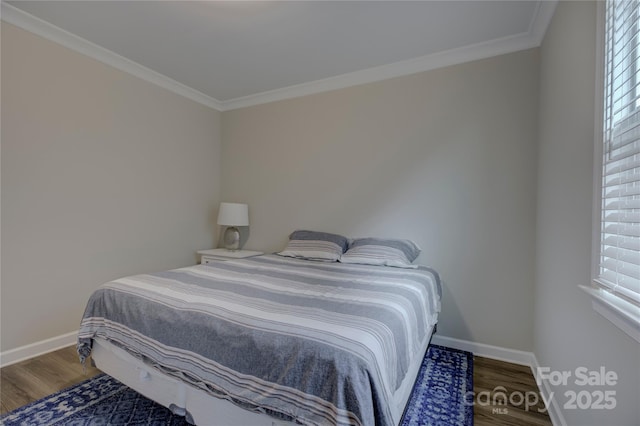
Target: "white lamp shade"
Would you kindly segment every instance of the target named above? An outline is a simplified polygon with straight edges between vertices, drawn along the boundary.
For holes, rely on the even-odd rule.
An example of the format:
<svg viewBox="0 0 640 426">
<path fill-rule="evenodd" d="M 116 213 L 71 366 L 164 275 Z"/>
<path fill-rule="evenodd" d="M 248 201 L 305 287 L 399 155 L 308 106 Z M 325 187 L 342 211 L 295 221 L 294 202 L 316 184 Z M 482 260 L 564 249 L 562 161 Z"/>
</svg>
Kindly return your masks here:
<svg viewBox="0 0 640 426">
<path fill-rule="evenodd" d="M 220 205 L 217 222 L 218 225 L 229 226 L 249 226 L 248 208 L 248 204 L 230 203 L 222 202 Z"/>
</svg>

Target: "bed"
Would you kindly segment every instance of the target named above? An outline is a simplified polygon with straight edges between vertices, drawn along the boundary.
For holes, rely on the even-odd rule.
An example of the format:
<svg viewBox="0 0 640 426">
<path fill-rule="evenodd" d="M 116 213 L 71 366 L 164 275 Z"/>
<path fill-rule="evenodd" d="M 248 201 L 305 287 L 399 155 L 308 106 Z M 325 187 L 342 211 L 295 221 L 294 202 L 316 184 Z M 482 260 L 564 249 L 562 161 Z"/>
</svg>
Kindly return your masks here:
<svg viewBox="0 0 640 426">
<path fill-rule="evenodd" d="M 316 425 L 395 425 L 399 423 L 436 323 L 440 309 L 441 284 L 437 272 L 425 267 L 411 269 L 305 260 L 274 255 L 265 255 L 246 259 L 223 261 L 149 274 L 127 277 L 104 284 L 95 291 L 88 302 L 79 333 L 78 352 L 83 363 L 90 354 L 98 368 L 198 425 L 277 425 L 290 423 Z"/>
</svg>

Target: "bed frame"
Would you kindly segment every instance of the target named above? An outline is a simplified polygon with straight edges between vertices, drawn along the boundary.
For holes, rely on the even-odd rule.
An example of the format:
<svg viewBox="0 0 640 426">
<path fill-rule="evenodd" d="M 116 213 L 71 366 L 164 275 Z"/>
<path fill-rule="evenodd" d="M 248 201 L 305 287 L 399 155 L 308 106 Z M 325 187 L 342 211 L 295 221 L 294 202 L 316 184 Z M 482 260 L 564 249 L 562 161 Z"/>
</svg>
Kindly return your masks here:
<svg viewBox="0 0 640 426">
<path fill-rule="evenodd" d="M 227 400 L 213 396 L 195 387 L 166 374 L 146 364 L 124 350 L 103 339 L 97 338 L 93 342 L 92 360 L 99 369 L 150 399 L 168 408 L 175 414 L 185 417 L 186 421 L 191 424 L 212 426 L 216 425 L 267 426 L 290 426 L 295 423 L 276 419 L 264 413 L 246 410 Z M 415 383 L 425 353 L 435 330 L 435 325 L 418 352 L 419 360 L 412 364 L 401 385 L 393 396 L 392 409 L 395 418 L 402 419 L 408 401 Z"/>
</svg>

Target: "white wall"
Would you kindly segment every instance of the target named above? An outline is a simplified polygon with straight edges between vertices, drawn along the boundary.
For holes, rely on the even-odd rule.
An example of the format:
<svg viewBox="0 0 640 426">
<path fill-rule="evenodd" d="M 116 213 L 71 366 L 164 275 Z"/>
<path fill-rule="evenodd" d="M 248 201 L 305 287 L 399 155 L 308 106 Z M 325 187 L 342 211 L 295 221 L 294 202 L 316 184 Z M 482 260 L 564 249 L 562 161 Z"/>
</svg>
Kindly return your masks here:
<svg viewBox="0 0 640 426">
<path fill-rule="evenodd" d="M 316 95 L 224 112 L 222 117 L 223 199 L 250 204 L 252 230 L 246 248 L 270 251 L 282 250 L 289 233 L 299 227 L 341 233 L 350 237 L 370 235 L 413 239 L 424 248 L 418 263 L 433 266 L 442 273 L 446 288 L 439 332 L 446 336 L 523 350 L 532 350 L 532 319 L 538 72 L 537 49 Z"/>
<path fill-rule="evenodd" d="M 88 296 L 99 284 L 121 276 L 188 265 L 196 262 L 195 250 L 214 246 L 216 232 L 215 217 L 220 195 L 220 113 L 3 22 L 2 27 L 2 77 L 1 236 L 2 254 L 1 347 L 4 351 L 77 330 Z"/>
<path fill-rule="evenodd" d="M 592 205 L 596 30 L 596 2 L 560 2 L 541 49 L 540 124 L 538 183 L 536 272 L 534 334 L 534 351 L 540 365 L 555 371 L 571 371 L 568 386 L 552 388 L 561 407 L 569 401 L 564 392 L 611 390 L 616 392 L 617 407 L 613 410 L 594 410 L 564 409 L 563 414 L 569 425 L 640 425 L 640 346 L 593 310 L 589 298 L 576 286 L 589 284 L 591 267 Z M 575 369 L 583 366 L 596 371 L 602 366 L 617 373 L 619 380 L 616 386 L 593 387 L 575 385 Z"/>
</svg>

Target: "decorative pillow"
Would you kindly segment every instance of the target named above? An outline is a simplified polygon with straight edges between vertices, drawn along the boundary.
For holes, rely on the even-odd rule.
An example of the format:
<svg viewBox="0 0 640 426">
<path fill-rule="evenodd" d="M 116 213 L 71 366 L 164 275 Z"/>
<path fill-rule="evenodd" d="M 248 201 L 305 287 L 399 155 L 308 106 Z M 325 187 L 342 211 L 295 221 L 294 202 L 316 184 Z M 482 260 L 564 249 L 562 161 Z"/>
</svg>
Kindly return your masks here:
<svg viewBox="0 0 640 426">
<path fill-rule="evenodd" d="M 297 230 L 290 235 L 288 244 L 286 248 L 278 254 L 283 256 L 317 260 L 338 261 L 348 246 L 348 239 L 344 236 L 328 233 L 304 230 Z"/>
<path fill-rule="evenodd" d="M 415 243 L 409 240 L 402 240 L 375 238 L 362 238 L 351 241 L 348 250 L 340 257 L 340 262 L 345 263 L 352 263 L 372 265 L 390 266 L 404 268 L 417 268 L 417 266 L 411 264 L 418 256 L 422 250 Z"/>
</svg>

